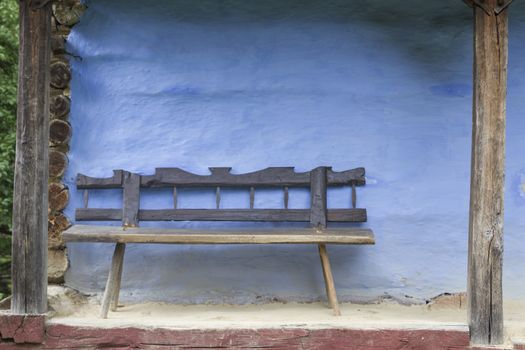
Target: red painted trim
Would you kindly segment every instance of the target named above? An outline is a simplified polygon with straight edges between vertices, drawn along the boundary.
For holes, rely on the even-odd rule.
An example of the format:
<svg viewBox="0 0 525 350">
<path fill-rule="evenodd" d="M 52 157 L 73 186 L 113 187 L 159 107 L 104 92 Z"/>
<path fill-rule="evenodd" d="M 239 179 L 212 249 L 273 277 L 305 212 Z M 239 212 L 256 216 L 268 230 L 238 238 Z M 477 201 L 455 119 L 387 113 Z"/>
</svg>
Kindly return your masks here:
<svg viewBox="0 0 525 350">
<path fill-rule="evenodd" d="M 29 343 L 41 343 L 44 341 L 45 329 L 45 315 L 16 315 L 4 313 L 0 313 L 0 340 L 5 347 L 5 343 L 16 343 L 20 344 Z"/>
<path fill-rule="evenodd" d="M 101 329 L 97 328 L 83 328 L 64 325 L 48 325 L 46 333 L 46 339 L 44 348 L 93 347 L 132 348 L 157 347 L 180 348 L 186 347 L 236 349 L 264 348 L 293 350 L 298 349 L 357 349 L 364 350 L 397 349 L 413 350 L 467 349 L 469 342 L 469 336 L 466 331 L 450 330 L 367 330 L 345 329 L 322 329 L 318 330 L 296 329 L 187 330 L 120 328 Z"/>
</svg>

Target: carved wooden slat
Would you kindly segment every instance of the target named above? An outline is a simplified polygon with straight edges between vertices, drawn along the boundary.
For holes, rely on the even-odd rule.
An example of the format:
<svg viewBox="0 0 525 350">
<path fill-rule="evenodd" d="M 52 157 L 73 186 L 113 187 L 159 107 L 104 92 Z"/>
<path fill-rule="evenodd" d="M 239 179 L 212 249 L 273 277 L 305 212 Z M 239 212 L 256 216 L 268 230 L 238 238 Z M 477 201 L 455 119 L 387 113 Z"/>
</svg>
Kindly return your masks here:
<svg viewBox="0 0 525 350">
<path fill-rule="evenodd" d="M 344 185 L 354 184 L 358 186 L 366 185 L 365 172 L 365 168 L 361 167 L 349 170 L 338 172 L 332 171 L 331 167 L 327 167 L 326 174 L 327 180 L 327 185 L 331 186 Z"/>
<path fill-rule="evenodd" d="M 212 174 L 208 175 L 199 175 L 188 172 L 178 168 L 157 168 L 154 175 L 142 176 L 141 183 L 141 187 L 161 187 L 184 186 L 208 187 L 227 186 L 244 187 L 275 186 L 282 187 L 287 186 L 291 187 L 295 186 L 308 187 L 310 184 L 310 172 L 296 173 L 293 167 L 273 167 L 251 173 L 241 174 L 230 174 L 230 168 L 210 168 Z M 335 172 L 327 167 L 327 184 L 333 186 L 348 185 L 352 183 L 359 185 L 365 185 L 364 168 L 358 168 L 346 171 L 339 172 Z"/>
<path fill-rule="evenodd" d="M 287 222 L 310 222 L 310 209 L 304 209 L 209 209 L 141 209 L 139 212 L 139 221 L 248 221 Z M 76 221 L 118 221 L 122 220 L 122 209 L 93 208 L 76 208 Z M 365 208 L 358 208 L 356 209 L 328 209 L 326 216 L 328 222 L 367 222 L 367 213 Z"/>
<path fill-rule="evenodd" d="M 296 173 L 293 167 L 274 167 L 250 173 L 242 174 L 230 174 L 230 168 L 211 168 L 211 175 L 199 175 L 188 172 L 178 168 L 157 168 L 154 175 L 141 176 L 141 187 L 149 188 L 152 187 L 172 187 L 176 186 L 197 187 L 218 187 L 222 186 L 249 187 L 265 186 L 292 187 L 308 187 L 310 184 L 310 172 Z M 364 176 L 365 172 L 364 168 L 360 168 L 339 172 L 335 172 L 327 167 L 327 185 L 332 186 L 338 186 L 354 184 L 359 186 L 365 184 L 365 180 Z M 79 189 L 90 188 L 117 188 L 121 187 L 121 176 L 122 170 L 114 170 L 114 176 L 110 178 L 99 178 L 91 177 L 81 174 L 77 175 L 77 186 Z"/>
<path fill-rule="evenodd" d="M 113 176 L 108 178 L 97 178 L 91 177 L 81 174 L 77 175 L 76 183 L 78 189 L 95 189 L 118 188 L 122 188 L 123 178 L 123 170 L 113 170 Z"/>
</svg>

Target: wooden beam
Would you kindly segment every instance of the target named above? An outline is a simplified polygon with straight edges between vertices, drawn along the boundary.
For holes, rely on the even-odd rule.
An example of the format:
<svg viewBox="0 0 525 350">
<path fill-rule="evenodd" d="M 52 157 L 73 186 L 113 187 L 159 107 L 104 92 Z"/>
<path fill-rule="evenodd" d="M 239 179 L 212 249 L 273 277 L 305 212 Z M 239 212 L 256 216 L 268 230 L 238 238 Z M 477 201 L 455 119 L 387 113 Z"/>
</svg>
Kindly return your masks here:
<svg viewBox="0 0 525 350">
<path fill-rule="evenodd" d="M 49 116 L 49 73 L 51 50 L 50 40 L 51 24 L 51 4 L 44 2 L 37 2 L 26 0 L 20 0 L 20 10 L 19 15 L 20 31 L 18 101 L 13 216 L 12 275 L 13 292 L 11 309 L 14 314 L 41 314 L 47 312 L 47 219 Z"/>
<path fill-rule="evenodd" d="M 146 227 L 126 228 L 117 226 L 73 225 L 63 233 L 64 240 L 68 242 L 130 243 L 196 244 L 324 244 L 375 244 L 374 234 L 370 229 L 362 228 L 339 228 L 319 230 L 307 228 L 303 229 L 229 230 L 220 230 L 212 229 L 204 230 Z"/>
<path fill-rule="evenodd" d="M 475 344 L 502 344 L 503 338 L 502 276 L 504 181 L 505 134 L 506 89 L 507 72 L 508 34 L 507 8 L 500 9 L 504 1 L 497 0 L 474 1 L 474 44 L 473 121 L 470 206 L 469 227 L 468 307 L 471 342 Z"/>
</svg>

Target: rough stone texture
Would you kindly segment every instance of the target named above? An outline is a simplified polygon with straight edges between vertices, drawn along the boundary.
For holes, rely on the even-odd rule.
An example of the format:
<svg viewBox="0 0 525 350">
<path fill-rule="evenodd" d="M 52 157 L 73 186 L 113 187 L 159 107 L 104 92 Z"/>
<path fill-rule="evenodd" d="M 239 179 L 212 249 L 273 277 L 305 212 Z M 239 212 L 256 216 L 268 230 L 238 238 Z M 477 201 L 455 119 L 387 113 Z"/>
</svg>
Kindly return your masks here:
<svg viewBox="0 0 525 350">
<path fill-rule="evenodd" d="M 1 348 L 8 348 L 8 342 L 19 344 L 30 343 L 41 343 L 44 341 L 45 329 L 45 315 L 12 315 L 8 313 L 0 312 L 0 344 Z"/>
<path fill-rule="evenodd" d="M 59 285 L 50 285 L 48 289 L 48 305 L 49 311 L 48 316 L 52 317 L 55 315 L 60 315 L 61 317 L 78 315 L 79 307 L 84 304 L 88 304 L 90 301 L 90 297 L 70 288 Z"/>
<path fill-rule="evenodd" d="M 48 249 L 48 283 L 64 283 L 64 274 L 68 267 L 67 249 Z"/>
</svg>

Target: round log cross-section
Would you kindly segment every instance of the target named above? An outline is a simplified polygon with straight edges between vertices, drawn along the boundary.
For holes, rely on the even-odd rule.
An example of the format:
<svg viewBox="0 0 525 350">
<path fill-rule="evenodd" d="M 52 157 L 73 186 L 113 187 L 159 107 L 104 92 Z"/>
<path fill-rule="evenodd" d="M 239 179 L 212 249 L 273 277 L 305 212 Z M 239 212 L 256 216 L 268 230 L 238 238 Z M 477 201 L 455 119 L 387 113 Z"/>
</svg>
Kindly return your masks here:
<svg viewBox="0 0 525 350">
<path fill-rule="evenodd" d="M 71 132 L 71 126 L 65 121 L 57 119 L 51 121 L 50 126 L 50 141 L 54 144 L 61 144 L 65 143 L 70 140 Z"/>
<path fill-rule="evenodd" d="M 48 194 L 49 212 L 53 213 L 61 211 L 65 208 L 68 202 L 69 198 L 69 192 L 66 186 L 61 183 L 53 182 L 48 185 Z"/>
<path fill-rule="evenodd" d="M 68 163 L 67 156 L 63 153 L 56 150 L 51 150 L 49 153 L 49 176 L 52 178 L 60 178 L 64 173 L 67 167 Z"/>
<path fill-rule="evenodd" d="M 70 99 L 67 97 L 63 95 L 58 95 L 51 98 L 50 107 L 50 111 L 53 117 L 56 118 L 62 118 L 66 116 L 69 112 L 70 110 Z"/>
<path fill-rule="evenodd" d="M 71 72 L 69 67 L 66 63 L 62 62 L 54 62 L 51 66 L 51 72 L 50 81 L 52 86 L 58 89 L 65 89 L 68 85 L 71 78 Z"/>
</svg>

